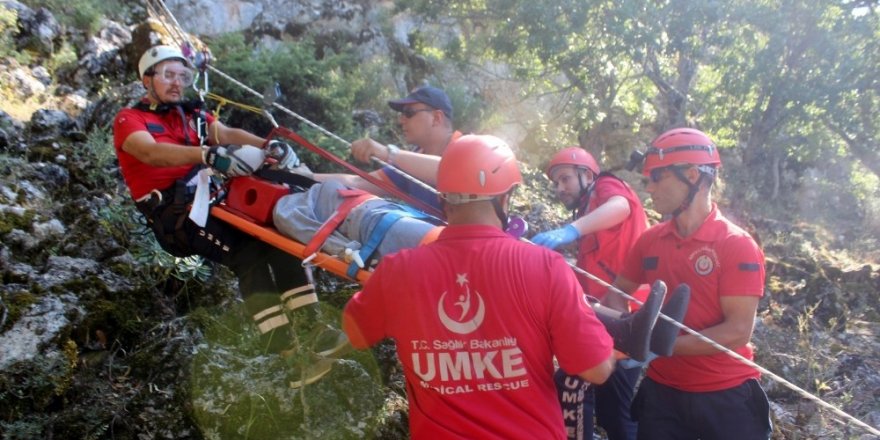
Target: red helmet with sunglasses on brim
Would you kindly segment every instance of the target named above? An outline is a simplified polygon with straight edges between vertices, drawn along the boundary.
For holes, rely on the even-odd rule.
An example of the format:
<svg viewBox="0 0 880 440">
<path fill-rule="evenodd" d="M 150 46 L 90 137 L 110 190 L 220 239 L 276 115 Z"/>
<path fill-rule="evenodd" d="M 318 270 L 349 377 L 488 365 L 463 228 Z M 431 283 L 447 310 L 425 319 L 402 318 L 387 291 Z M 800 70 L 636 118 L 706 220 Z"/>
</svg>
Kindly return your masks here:
<svg viewBox="0 0 880 440">
<path fill-rule="evenodd" d="M 702 131 L 690 128 L 675 128 L 665 132 L 654 139 L 645 154 L 643 174 L 649 176 L 652 170 L 681 164 L 700 165 L 708 165 L 716 168 L 721 165 L 720 157 L 716 146 L 712 140 Z"/>
</svg>

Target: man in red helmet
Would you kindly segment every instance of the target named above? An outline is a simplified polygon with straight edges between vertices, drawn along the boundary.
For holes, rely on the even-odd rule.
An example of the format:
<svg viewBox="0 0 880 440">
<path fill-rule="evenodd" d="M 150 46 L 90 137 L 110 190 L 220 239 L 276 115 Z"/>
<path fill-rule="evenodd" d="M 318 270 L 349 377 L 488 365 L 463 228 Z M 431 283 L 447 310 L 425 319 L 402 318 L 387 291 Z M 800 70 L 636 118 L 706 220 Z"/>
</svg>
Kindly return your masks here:
<svg viewBox="0 0 880 440">
<path fill-rule="evenodd" d="M 711 191 L 721 163 L 716 146 L 707 135 L 696 129 L 678 128 L 663 133 L 654 140 L 645 155 L 643 170 L 649 181 L 647 188 L 656 210 L 669 219 L 648 229 L 635 243 L 614 284 L 624 292 L 630 293 L 640 284 L 662 280 L 670 284 L 686 283 L 692 288 L 691 301 L 683 322 L 694 330 L 748 359 L 754 358 L 750 341 L 759 300 L 764 292 L 764 255 L 752 237 L 723 216 L 713 201 Z M 676 339 L 672 356 L 658 358 L 651 362 L 633 403 L 632 411 L 639 424 L 638 439 L 768 439 L 771 432 L 768 401 L 758 381 L 760 372 L 692 335 L 684 334 Z M 607 303 L 623 307 L 626 301 L 613 290 L 606 297 Z"/>
<path fill-rule="evenodd" d="M 537 234 L 531 241 L 537 244 L 553 249 L 579 240 L 577 266 L 609 283 L 613 282 L 618 270 L 630 247 L 647 227 L 647 218 L 638 196 L 627 183 L 610 173 L 600 173 L 599 165 L 590 153 L 579 147 L 567 147 L 554 155 L 545 169 L 546 174 L 553 184 L 556 196 L 572 213 L 573 221 L 562 228 Z M 603 297 L 608 287 L 581 275 L 577 275 L 586 293 L 598 299 Z"/>
<path fill-rule="evenodd" d="M 188 206 L 194 200 L 196 173 L 206 165 L 221 175 L 231 177 L 252 174 L 268 156 L 278 159 L 277 167 L 293 166 L 288 160 L 297 158 L 289 146 L 279 142 L 270 142 L 265 149 L 258 148 L 266 143 L 265 139 L 240 129 L 228 127 L 203 110 L 203 103 L 185 101 L 185 92 L 193 83 L 196 74 L 190 62 L 178 47 L 159 45 L 146 50 L 138 62 L 138 71 L 146 93 L 140 102 L 119 112 L 113 124 L 114 144 L 122 174 L 139 211 L 143 214 L 161 247 L 174 256 L 198 255 L 228 267 L 236 274 L 247 311 L 252 316 L 267 352 L 290 354 L 285 349 L 294 348 L 288 334 L 293 319 L 300 329 L 308 328 L 310 349 L 322 355 L 335 355 L 347 345 L 343 333 L 320 323 L 316 293 L 302 270 L 300 260 L 211 217 L 201 226 L 190 219 Z M 296 387 L 315 380 L 329 371 L 330 362 L 315 362 L 293 374 L 291 384 Z"/>
<path fill-rule="evenodd" d="M 573 221 L 562 228 L 537 234 L 532 242 L 553 249 L 579 240 L 577 266 L 610 284 L 616 276 L 630 247 L 647 227 L 647 218 L 639 198 L 627 183 L 610 173 L 601 173 L 598 163 L 590 153 L 577 146 L 562 149 L 553 156 L 544 171 L 552 183 L 556 196 L 572 213 Z M 598 425 L 603 427 L 611 440 L 635 440 L 637 425 L 630 417 L 629 408 L 641 370 L 637 367 L 623 368 L 620 364 L 605 385 L 592 386 L 574 376 L 569 376 L 560 370 L 555 376 L 569 439 L 592 439 L 594 409 Z M 578 273 L 578 278 L 586 293 L 600 301 L 608 287 Z M 574 393 L 578 398 L 572 399 Z"/>
<path fill-rule="evenodd" d="M 396 340 L 399 359 L 404 367 L 410 410 L 410 432 L 413 438 L 556 439 L 566 438 L 553 382 L 554 354 L 562 368 L 594 383 L 603 383 L 613 370 L 612 340 L 581 297 L 582 291 L 561 255 L 516 240 L 503 232 L 512 190 L 522 181 L 513 152 L 498 137 L 467 135 L 450 144 L 439 165 L 437 184 L 449 224 L 434 243 L 384 257 L 362 291 L 355 294 L 343 312 L 343 327 L 355 348 L 367 348 L 388 337 Z M 431 267 L 432 271 L 413 271 L 413 267 Z"/>
</svg>

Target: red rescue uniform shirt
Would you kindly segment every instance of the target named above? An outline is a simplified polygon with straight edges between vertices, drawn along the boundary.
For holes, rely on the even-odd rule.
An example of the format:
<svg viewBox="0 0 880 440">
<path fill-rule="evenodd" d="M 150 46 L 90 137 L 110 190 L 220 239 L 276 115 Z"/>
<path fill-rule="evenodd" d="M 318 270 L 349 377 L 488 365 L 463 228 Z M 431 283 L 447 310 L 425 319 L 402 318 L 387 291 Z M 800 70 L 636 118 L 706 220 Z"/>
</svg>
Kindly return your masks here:
<svg viewBox="0 0 880 440">
<path fill-rule="evenodd" d="M 610 175 L 601 175 L 596 181 L 588 203 L 588 208 L 584 215 L 593 211 L 616 195 L 626 199 L 630 208 L 630 214 L 625 220 L 611 228 L 588 234 L 580 238 L 577 259 L 577 266 L 611 285 L 622 267 L 630 249 L 648 226 L 647 217 L 636 193 L 622 180 Z M 607 294 L 607 287 L 578 273 L 578 278 L 585 292 L 599 300 Z"/>
<path fill-rule="evenodd" d="M 114 144 L 123 177 L 134 199 L 139 199 L 154 189 L 161 190 L 168 189 L 176 180 L 185 176 L 193 165 L 188 165 L 169 167 L 154 167 L 140 161 L 122 149 L 122 145 L 129 135 L 138 131 L 148 131 L 158 144 L 164 142 L 182 145 L 191 145 L 195 148 L 200 148 L 193 114 L 187 114 L 185 123 L 180 113 L 175 108 L 163 113 L 159 113 L 130 108 L 125 108 L 118 113 L 113 124 Z M 208 128 L 216 120 L 209 114 L 205 114 Z"/>
<path fill-rule="evenodd" d="M 494 227 L 475 225 L 448 226 L 432 244 L 385 256 L 365 286 L 347 303 L 343 316 L 343 327 L 355 348 L 367 348 L 386 338 L 394 338 L 405 373 L 410 410 L 410 428 L 413 438 L 450 439 L 562 439 L 566 437 L 553 378 L 553 355 L 565 371 L 575 374 L 592 368 L 611 356 L 612 340 L 583 299 L 582 290 L 560 254 L 516 240 Z"/>
<path fill-rule="evenodd" d="M 723 296 L 762 296 L 764 289 L 764 254 L 749 234 L 725 218 L 713 204 L 712 211 L 697 231 L 687 238 L 680 237 L 672 221 L 661 223 L 647 230 L 632 249 L 621 275 L 631 281 L 650 284 L 659 279 L 667 283 L 670 290 L 683 282 L 691 286 L 691 297 L 684 324 L 697 331 L 719 324 L 724 319 L 719 299 Z M 650 363 L 647 375 L 659 383 L 689 392 L 717 391 L 740 385 L 748 379 L 760 377 L 760 372 L 724 353 L 720 352 L 712 355 L 659 357 Z M 751 343 L 734 350 L 747 359 L 754 359 Z"/>
</svg>

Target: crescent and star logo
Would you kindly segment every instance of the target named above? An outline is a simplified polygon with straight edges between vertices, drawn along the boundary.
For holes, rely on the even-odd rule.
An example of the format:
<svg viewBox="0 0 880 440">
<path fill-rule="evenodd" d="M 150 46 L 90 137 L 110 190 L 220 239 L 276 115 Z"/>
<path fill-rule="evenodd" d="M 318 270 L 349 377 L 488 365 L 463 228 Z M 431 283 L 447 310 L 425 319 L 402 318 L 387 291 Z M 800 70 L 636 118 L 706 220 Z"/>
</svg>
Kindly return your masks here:
<svg viewBox="0 0 880 440">
<path fill-rule="evenodd" d="M 479 293 L 475 291 L 472 296 L 470 289 L 468 285 L 467 274 L 457 274 L 456 283 L 465 288 L 464 292 L 459 295 L 454 305 L 460 309 L 457 318 L 453 318 L 448 315 L 444 305 L 444 301 L 448 292 L 444 292 L 441 296 L 438 303 L 438 313 L 441 323 L 449 330 L 455 333 L 462 334 L 467 334 L 476 330 L 482 323 L 485 317 L 485 305 L 483 300 Z M 475 296 L 477 303 L 476 311 L 471 315 L 470 313 L 472 302 Z"/>
</svg>

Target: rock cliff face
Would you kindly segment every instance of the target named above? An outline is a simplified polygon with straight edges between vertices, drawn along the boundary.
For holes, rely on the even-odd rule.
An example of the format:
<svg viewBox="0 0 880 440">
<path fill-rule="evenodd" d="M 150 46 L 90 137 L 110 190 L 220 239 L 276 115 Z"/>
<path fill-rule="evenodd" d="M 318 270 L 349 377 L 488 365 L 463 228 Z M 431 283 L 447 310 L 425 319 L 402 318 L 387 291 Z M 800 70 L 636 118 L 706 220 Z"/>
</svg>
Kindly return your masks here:
<svg viewBox="0 0 880 440">
<path fill-rule="evenodd" d="M 285 387 L 290 369 L 279 358 L 261 355 L 254 333 L 242 313 L 229 272 L 194 260 L 176 260 L 159 250 L 140 220 L 120 179 L 108 127 L 118 109 L 135 101 L 143 92 L 131 68 L 144 47 L 155 42 L 162 29 L 147 27 L 141 10 L 125 22 L 104 21 L 94 34 L 62 27 L 50 9 L 34 9 L 13 0 L 0 0 L 0 8 L 17 11 L 14 49 L 32 54 L 25 62 L 9 56 L 0 60 L 0 81 L 4 102 L 0 103 L 0 345 L 0 437 L 9 438 L 407 438 L 405 389 L 391 342 L 341 361 L 327 378 L 298 392 Z M 880 272 L 876 263 L 846 260 L 826 247 L 822 232 L 808 226 L 754 219 L 768 256 L 768 287 L 756 333 L 758 362 L 798 383 L 836 391 L 828 397 L 877 427 L 880 423 L 876 394 L 880 389 L 877 302 L 874 293 L 880 291 Z M 323 42 L 326 51 L 343 44 L 355 44 L 362 59 L 389 59 L 385 80 L 401 93 L 430 74 L 450 79 L 480 76 L 432 66 L 412 53 L 408 35 L 424 26 L 418 18 L 394 11 L 392 2 L 267 1 L 184 1 L 167 2 L 185 30 L 207 38 L 238 29 L 267 47 L 308 34 Z M 786 390 L 768 381 L 778 429 L 775 438 L 858 438 L 858 434 L 846 434 Z M 514 206 L 539 231 L 562 221 L 564 214 L 550 204 L 538 170 L 527 168 L 527 185 Z M 321 294 L 328 316 L 336 315 L 355 287 L 321 274 Z M 518 85 L 483 82 L 472 91 L 501 100 Z M 610 138 L 627 122 L 612 114 L 600 139 Z M 49 74 L 49 58 L 66 57 L 71 61 Z"/>
</svg>

